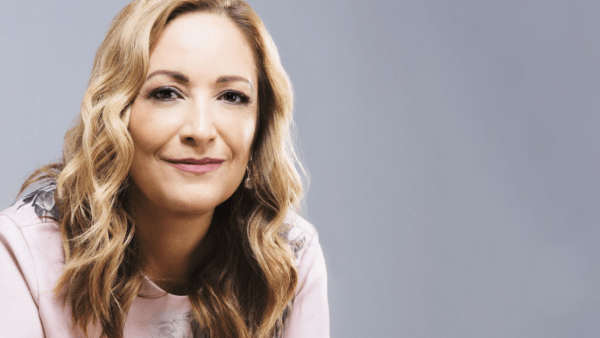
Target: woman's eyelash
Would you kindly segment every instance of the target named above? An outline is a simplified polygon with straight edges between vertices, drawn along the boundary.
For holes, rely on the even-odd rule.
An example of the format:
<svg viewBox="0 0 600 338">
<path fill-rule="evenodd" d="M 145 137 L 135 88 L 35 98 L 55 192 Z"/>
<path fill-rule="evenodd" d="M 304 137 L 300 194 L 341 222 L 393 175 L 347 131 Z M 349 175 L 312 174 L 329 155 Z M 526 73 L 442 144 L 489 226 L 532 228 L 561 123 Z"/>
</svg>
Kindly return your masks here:
<svg viewBox="0 0 600 338">
<path fill-rule="evenodd" d="M 173 101 L 184 97 L 176 88 L 168 86 L 163 86 L 150 91 L 146 95 L 145 93 L 145 98 L 160 101 Z M 223 100 L 231 104 L 238 105 L 246 105 L 251 102 L 251 98 L 247 95 L 241 92 L 233 90 L 229 90 L 222 93 L 217 98 Z"/>
<path fill-rule="evenodd" d="M 177 99 L 182 98 L 182 96 L 177 89 L 171 87 L 165 86 L 167 87 L 160 87 L 153 90 L 149 92 L 146 96 L 146 97 L 150 99 L 154 99 L 160 101 L 173 101 Z"/>
<path fill-rule="evenodd" d="M 251 100 L 250 97 L 240 92 L 236 91 L 229 90 L 219 95 L 219 98 L 224 100 L 232 104 L 242 105 L 246 105 L 250 103 Z"/>
</svg>

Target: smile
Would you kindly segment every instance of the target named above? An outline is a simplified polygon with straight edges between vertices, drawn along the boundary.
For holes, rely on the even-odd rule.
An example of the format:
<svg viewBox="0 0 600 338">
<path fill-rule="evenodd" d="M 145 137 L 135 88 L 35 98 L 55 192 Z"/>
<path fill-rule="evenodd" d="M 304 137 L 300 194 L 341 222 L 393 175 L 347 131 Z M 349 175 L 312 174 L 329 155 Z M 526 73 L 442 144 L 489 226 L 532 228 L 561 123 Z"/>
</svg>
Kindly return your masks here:
<svg viewBox="0 0 600 338">
<path fill-rule="evenodd" d="M 170 165 L 180 170 L 185 172 L 198 173 L 204 173 L 208 172 L 213 171 L 219 168 L 219 166 L 225 161 L 221 159 L 205 158 L 200 160 L 196 159 L 166 160 Z"/>
</svg>

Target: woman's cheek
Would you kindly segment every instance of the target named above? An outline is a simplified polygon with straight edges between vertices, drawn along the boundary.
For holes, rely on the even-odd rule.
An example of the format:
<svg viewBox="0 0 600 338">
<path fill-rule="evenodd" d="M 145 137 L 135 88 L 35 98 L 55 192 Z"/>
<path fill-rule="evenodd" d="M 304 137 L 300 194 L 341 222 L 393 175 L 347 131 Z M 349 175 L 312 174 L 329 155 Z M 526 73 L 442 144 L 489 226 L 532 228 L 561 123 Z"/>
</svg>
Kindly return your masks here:
<svg viewBox="0 0 600 338">
<path fill-rule="evenodd" d="M 243 131 L 243 134 L 246 142 L 251 142 L 254 136 L 256 127 L 256 120 L 257 119 L 253 118 L 251 120 L 247 121 L 247 122 Z"/>
<path fill-rule="evenodd" d="M 228 130 L 235 131 L 235 132 L 230 133 L 230 137 L 238 146 L 246 151 L 249 151 L 255 133 L 256 127 L 256 119 L 255 114 L 247 113 L 247 115 L 241 118 L 238 116 L 228 121 L 229 126 Z"/>
<path fill-rule="evenodd" d="M 162 110 L 150 109 L 145 108 L 137 112 L 135 119 L 130 120 L 129 129 L 136 147 L 145 152 L 150 152 L 159 148 L 167 143 L 177 131 L 180 121 L 181 116 L 174 112 Z"/>
</svg>

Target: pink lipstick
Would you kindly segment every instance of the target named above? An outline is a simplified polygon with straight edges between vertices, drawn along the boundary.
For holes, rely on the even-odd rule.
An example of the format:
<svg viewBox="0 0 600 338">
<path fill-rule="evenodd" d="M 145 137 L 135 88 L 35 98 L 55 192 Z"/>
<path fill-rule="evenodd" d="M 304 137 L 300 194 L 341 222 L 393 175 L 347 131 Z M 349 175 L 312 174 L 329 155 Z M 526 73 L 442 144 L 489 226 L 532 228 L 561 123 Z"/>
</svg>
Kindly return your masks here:
<svg viewBox="0 0 600 338">
<path fill-rule="evenodd" d="M 212 171 L 218 169 L 225 160 L 207 157 L 202 159 L 187 158 L 183 159 L 167 159 L 166 161 L 171 165 L 180 170 L 185 172 L 198 173 L 204 173 Z"/>
</svg>

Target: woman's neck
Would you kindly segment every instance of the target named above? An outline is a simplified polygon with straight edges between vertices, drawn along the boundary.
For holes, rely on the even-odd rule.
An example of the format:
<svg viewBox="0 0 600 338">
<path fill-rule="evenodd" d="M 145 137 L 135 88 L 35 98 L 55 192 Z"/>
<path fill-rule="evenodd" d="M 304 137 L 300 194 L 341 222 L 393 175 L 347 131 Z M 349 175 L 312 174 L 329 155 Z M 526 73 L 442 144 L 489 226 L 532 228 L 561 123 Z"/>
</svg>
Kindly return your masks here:
<svg viewBox="0 0 600 338">
<path fill-rule="evenodd" d="M 205 250 L 211 244 L 204 241 L 212 220 L 214 210 L 192 215 L 170 214 L 158 209 L 137 204 L 131 211 L 135 224 L 135 234 L 136 240 L 139 245 L 139 253 L 143 271 L 152 281 L 165 290 L 172 293 L 186 293 L 180 288 L 187 282 L 191 271 L 199 261 L 204 250 L 200 250 L 200 243 Z"/>
</svg>

